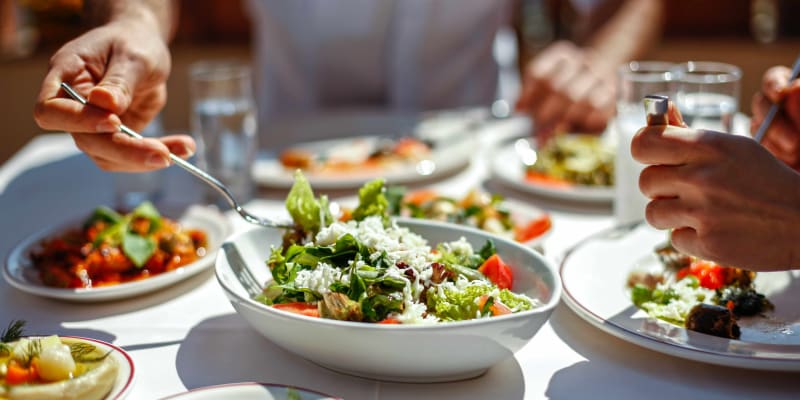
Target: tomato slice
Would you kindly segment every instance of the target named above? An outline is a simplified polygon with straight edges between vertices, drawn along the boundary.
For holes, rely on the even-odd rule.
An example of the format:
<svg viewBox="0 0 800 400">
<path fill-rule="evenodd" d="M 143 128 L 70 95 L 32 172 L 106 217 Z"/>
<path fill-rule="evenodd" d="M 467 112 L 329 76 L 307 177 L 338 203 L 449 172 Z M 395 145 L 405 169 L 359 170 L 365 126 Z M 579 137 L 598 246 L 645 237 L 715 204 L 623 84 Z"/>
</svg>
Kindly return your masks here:
<svg viewBox="0 0 800 400">
<path fill-rule="evenodd" d="M 392 318 L 386 318 L 382 320 L 376 323 L 379 324 L 383 324 L 388 325 L 401 324 L 401 323 L 398 319 Z"/>
<path fill-rule="evenodd" d="M 298 302 L 294 302 L 290 303 L 275 304 L 271 307 L 281 310 L 311 317 L 320 317 L 320 313 L 318 308 L 316 304 L 312 303 Z"/>
<path fill-rule="evenodd" d="M 435 190 L 427 189 L 419 190 L 407 194 L 404 199 L 405 202 L 416 206 L 420 206 L 425 203 L 435 199 L 439 197 L 439 194 Z"/>
<path fill-rule="evenodd" d="M 679 270 L 676 276 L 679 280 L 689 275 L 695 276 L 699 280 L 699 285 L 707 289 L 716 290 L 725 286 L 725 269 L 728 268 L 712 262 L 703 260 L 697 260 L 692 262 L 689 266 Z"/>
<path fill-rule="evenodd" d="M 534 171 L 527 170 L 525 174 L 525 180 L 530 183 L 556 188 L 568 188 L 574 186 L 571 182 L 562 179 L 556 178 L 546 174 Z"/>
<path fill-rule="evenodd" d="M 502 261 L 499 255 L 495 254 L 490 257 L 477 269 L 487 277 L 487 278 L 501 289 L 511 289 L 513 282 L 513 274 L 510 267 Z"/>
<path fill-rule="evenodd" d="M 540 236 L 550 230 L 552 223 L 549 215 L 546 214 L 529 222 L 525 225 L 515 227 L 514 231 L 515 233 L 515 240 L 519 242 L 524 242 Z"/>
</svg>

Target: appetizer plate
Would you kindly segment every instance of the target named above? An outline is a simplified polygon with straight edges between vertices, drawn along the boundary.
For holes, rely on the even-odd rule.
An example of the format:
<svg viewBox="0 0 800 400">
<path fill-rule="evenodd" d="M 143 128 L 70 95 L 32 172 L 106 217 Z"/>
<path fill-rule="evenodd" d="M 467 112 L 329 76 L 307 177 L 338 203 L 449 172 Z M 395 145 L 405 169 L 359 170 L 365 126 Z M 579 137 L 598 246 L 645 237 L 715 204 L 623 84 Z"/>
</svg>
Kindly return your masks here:
<svg viewBox="0 0 800 400">
<path fill-rule="evenodd" d="M 90 342 L 100 349 L 106 352 L 111 351 L 110 355 L 117 363 L 119 369 L 116 380 L 110 392 L 106 397 L 107 400 L 121 400 L 127 397 L 134 383 L 135 369 L 133 361 L 130 355 L 121 348 L 109 343 L 95 339 L 79 337 L 66 336 L 66 338 L 70 338 L 82 340 Z"/>
<path fill-rule="evenodd" d="M 536 148 L 533 139 L 523 138 L 517 138 L 502 143 L 494 150 L 491 160 L 491 166 L 492 174 L 505 184 L 515 189 L 540 196 L 559 199 L 598 203 L 609 203 L 613 201 L 614 191 L 613 187 L 600 187 L 584 185 L 557 186 L 532 182 L 525 180 L 525 166 L 523 160 L 529 150 Z"/>
<path fill-rule="evenodd" d="M 251 382 L 244 382 L 240 383 L 236 383 L 213 386 L 194 389 L 184 393 L 164 398 L 161 400 L 207 400 L 226 399 L 249 400 L 331 400 L 339 398 L 325 394 L 306 389 L 276 384 Z"/>
<path fill-rule="evenodd" d="M 400 162 L 381 167 L 338 173 L 326 173 L 322 174 L 304 171 L 306 177 L 314 189 L 357 189 L 370 180 L 381 177 L 385 178 L 388 184 L 402 184 L 418 182 L 439 178 L 454 172 L 468 164 L 474 151 L 473 138 L 469 135 L 451 135 L 449 139 L 436 142 L 427 156 L 416 162 Z M 264 186 L 290 189 L 294 181 L 294 171 L 283 166 L 278 158 L 268 158 L 255 161 L 252 171 L 254 180 Z M 307 142 L 292 147 L 306 150 L 316 154 L 324 154 L 334 147 L 338 149 L 362 145 L 366 142 L 373 142 L 381 139 L 377 136 L 358 136 L 345 138 Z"/>
<path fill-rule="evenodd" d="M 42 240 L 60 233 L 66 230 L 80 225 L 85 218 L 85 215 L 68 223 L 44 229 L 24 239 L 10 252 L 3 269 L 3 276 L 10 285 L 29 293 L 45 297 L 80 302 L 108 301 L 136 296 L 160 289 L 186 279 L 207 269 L 213 265 L 217 249 L 230 231 L 229 223 L 225 216 L 214 208 L 202 206 L 191 206 L 178 220 L 185 227 L 205 230 L 208 236 L 208 246 L 207 253 L 203 258 L 179 268 L 141 280 L 94 288 L 58 288 L 46 286 L 42 283 L 30 259 L 30 253 Z"/>
<path fill-rule="evenodd" d="M 257 282 L 261 286 L 270 279 L 270 272 L 265 263 L 271 247 L 281 245 L 281 232 L 273 229 L 256 229 L 234 235 L 227 239 L 217 257 L 216 276 L 226 295 L 236 310 L 254 329 L 279 346 L 320 365 L 343 373 L 374 379 L 405 382 L 440 382 L 467 379 L 481 375 L 490 367 L 508 357 L 528 343 L 546 321 L 559 301 L 561 286 L 554 264 L 536 251 L 518 243 L 490 235 L 480 230 L 433 221 L 401 218 L 399 224 L 422 236 L 432 244 L 464 238 L 474 246 L 481 246 L 489 237 L 495 241 L 497 251 L 514 271 L 514 291 L 539 300 L 542 304 L 531 310 L 501 316 L 465 321 L 424 325 L 384 325 L 313 318 L 281 311 L 253 300 L 243 282 Z M 396 343 L 409 343 L 400 347 Z"/>
<path fill-rule="evenodd" d="M 658 261 L 653 251 L 656 246 L 663 243 L 667 237 L 665 232 L 656 230 L 643 223 L 615 227 L 597 234 L 583 241 L 567 252 L 560 267 L 565 303 L 581 317 L 599 329 L 632 343 L 673 356 L 719 365 L 766 370 L 800 371 L 800 311 L 797 307 L 797 298 L 800 294 L 800 274 L 793 272 L 759 273 L 755 281 L 757 290 L 766 295 L 776 309 L 765 316 L 744 317 L 737 321 L 741 329 L 741 340 L 722 338 L 692 331 L 649 317 L 632 303 L 626 284 L 628 274 L 634 270 L 658 268 Z"/>
<path fill-rule="evenodd" d="M 110 390 L 104 398 L 106 400 L 119 400 L 124 399 L 132 388 L 134 382 L 135 372 L 134 364 L 129 354 L 120 348 L 112 344 L 95 339 L 72 336 L 62 336 L 61 339 L 67 339 L 73 341 L 87 342 L 95 346 L 97 350 L 104 354 L 109 353 L 108 357 L 116 363 L 117 368 L 117 372 Z M 103 386 L 107 385 L 104 381 Z M 61 397 L 55 394 L 55 397 Z M 40 387 L 39 390 L 44 390 Z"/>
</svg>

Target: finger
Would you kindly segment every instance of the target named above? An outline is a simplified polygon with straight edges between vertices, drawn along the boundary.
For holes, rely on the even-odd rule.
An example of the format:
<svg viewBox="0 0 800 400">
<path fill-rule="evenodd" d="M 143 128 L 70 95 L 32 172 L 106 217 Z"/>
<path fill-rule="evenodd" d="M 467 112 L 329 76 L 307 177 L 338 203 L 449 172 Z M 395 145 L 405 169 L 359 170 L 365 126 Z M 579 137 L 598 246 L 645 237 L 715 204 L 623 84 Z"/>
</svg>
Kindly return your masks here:
<svg viewBox="0 0 800 400">
<path fill-rule="evenodd" d="M 196 143 L 189 135 L 168 135 L 157 139 L 160 141 L 168 148 L 170 152 L 182 158 L 187 159 L 194 155 L 196 151 Z"/>
<path fill-rule="evenodd" d="M 788 85 L 791 72 L 786 66 L 776 66 L 768 69 L 765 73 L 762 80 L 762 91 L 765 95 L 772 103 L 776 103 L 780 102 L 783 96 L 783 91 Z"/>
<path fill-rule="evenodd" d="M 634 159 L 644 164 L 682 165 L 701 156 L 702 150 L 696 148 L 704 132 L 702 131 L 671 126 L 648 126 L 641 129 L 634 137 L 631 144 L 631 153 Z"/>
<path fill-rule="evenodd" d="M 112 134 L 72 133 L 72 135 L 77 147 L 95 160 L 107 160 L 107 162 L 98 165 L 105 170 L 112 171 L 141 172 L 154 170 L 166 167 L 170 165 L 167 146 L 160 141 L 152 138 L 138 139 L 131 138 L 125 134 L 119 132 Z"/>
<path fill-rule="evenodd" d="M 98 85 L 91 90 L 87 99 L 89 103 L 112 112 L 119 115 L 124 114 L 132 102 L 135 90 L 146 73 L 145 64 L 128 53 L 123 51 L 118 51 L 111 54 L 106 71 Z"/>
<path fill-rule="evenodd" d="M 650 225 L 657 229 L 670 229 L 684 227 L 688 225 L 686 208 L 681 199 L 677 198 L 660 198 L 650 201 L 647 205 L 645 211 L 645 218 Z"/>
<path fill-rule="evenodd" d="M 560 64 L 566 62 L 565 55 L 558 53 L 547 53 L 535 59 L 529 66 L 527 76 L 528 85 L 526 106 L 528 111 L 533 112 L 540 109 L 541 105 L 551 94 L 554 90 L 553 84 L 553 78 L 557 73 Z"/>
<path fill-rule="evenodd" d="M 796 132 L 795 134 L 800 136 L 800 79 L 796 79 L 790 83 L 789 87 L 784 90 L 784 103 L 782 109 L 784 114 L 788 117 Z"/>
<path fill-rule="evenodd" d="M 34 111 L 34 119 L 42 129 L 79 132 L 108 132 L 115 131 L 120 122 L 119 118 L 106 111 L 91 107 L 87 107 L 72 99 L 67 97 L 60 87 L 62 82 L 69 82 L 80 93 L 86 93 L 89 87 L 93 85 L 90 75 L 83 69 L 83 62 L 77 57 L 67 57 L 55 55 L 53 59 L 54 67 L 48 72 L 43 81 Z"/>
<path fill-rule="evenodd" d="M 71 132 L 86 132 L 105 133 L 117 131 L 120 124 L 121 123 L 119 117 L 105 110 L 92 106 L 86 106 L 72 99 L 67 99 L 59 98 L 46 101 L 46 102 L 37 106 L 34 111 L 34 117 L 37 123 L 42 129 L 49 130 L 55 130 Z"/>
<path fill-rule="evenodd" d="M 684 121 L 683 117 L 678 108 L 673 101 L 668 101 L 668 121 L 669 125 L 687 128 L 688 126 Z"/>
<path fill-rule="evenodd" d="M 582 128 L 587 125 L 586 121 L 593 109 L 593 104 L 589 101 L 590 92 L 594 86 L 599 86 L 597 81 L 590 73 L 580 75 L 571 83 L 567 87 L 565 91 L 570 103 L 563 116 L 562 121 L 569 126 Z"/>
<path fill-rule="evenodd" d="M 675 229 L 671 233 L 671 243 L 677 250 L 683 253 L 703 258 L 703 255 L 701 251 L 701 246 L 697 232 L 693 227 L 680 227 Z"/>
<path fill-rule="evenodd" d="M 639 179 L 639 189 L 645 196 L 652 199 L 659 198 L 666 198 L 679 197 L 681 184 L 684 175 L 682 166 L 664 165 L 652 165 L 644 168 L 640 174 Z"/>
</svg>

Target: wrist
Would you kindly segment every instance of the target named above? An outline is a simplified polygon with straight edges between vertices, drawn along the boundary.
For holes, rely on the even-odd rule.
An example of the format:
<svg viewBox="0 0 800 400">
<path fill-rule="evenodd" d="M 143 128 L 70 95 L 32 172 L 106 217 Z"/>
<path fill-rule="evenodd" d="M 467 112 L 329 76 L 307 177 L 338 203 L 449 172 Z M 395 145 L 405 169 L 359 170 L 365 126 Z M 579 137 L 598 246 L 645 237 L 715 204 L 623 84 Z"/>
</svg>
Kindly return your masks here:
<svg viewBox="0 0 800 400">
<path fill-rule="evenodd" d="M 173 9 L 170 0 L 115 1 L 111 0 L 85 0 L 85 13 L 92 24 L 97 25 L 117 23 L 134 26 L 147 32 L 156 32 L 166 42 L 172 35 Z"/>
</svg>

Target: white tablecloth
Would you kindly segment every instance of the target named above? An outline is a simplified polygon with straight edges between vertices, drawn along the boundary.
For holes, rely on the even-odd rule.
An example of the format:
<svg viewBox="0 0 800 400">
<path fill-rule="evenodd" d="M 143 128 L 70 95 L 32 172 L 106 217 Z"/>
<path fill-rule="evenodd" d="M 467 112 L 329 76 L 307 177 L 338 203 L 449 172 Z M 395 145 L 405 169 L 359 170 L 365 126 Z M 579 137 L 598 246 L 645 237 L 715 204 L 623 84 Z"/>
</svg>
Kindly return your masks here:
<svg viewBox="0 0 800 400">
<path fill-rule="evenodd" d="M 720 367 L 663 355 L 617 339 L 589 325 L 562 304 L 531 342 L 515 355 L 489 370 L 484 376 L 472 380 L 440 384 L 404 384 L 380 382 L 343 375 L 318 366 L 279 348 L 255 332 L 234 312 L 210 270 L 167 289 L 133 299 L 93 304 L 67 303 L 29 295 L 0 282 L 0 326 L 15 318 L 28 320 L 28 333 L 87 336 L 115 343 L 128 351 L 135 362 L 136 381 L 128 399 L 155 399 L 199 387 L 233 382 L 254 381 L 295 385 L 351 399 L 581 399 L 588 398 L 619 399 L 760 399 L 799 398 L 800 375 Z M 68 135 L 42 135 L 31 142 L 0 168 L 0 254 L 4 257 L 20 239 L 53 223 L 83 215 L 99 204 L 110 204 L 113 196 L 112 176 L 99 170 L 84 156 L 78 153 Z M 554 222 L 553 232 L 545 244 L 545 254 L 557 260 L 564 251 L 582 238 L 613 224 L 608 206 L 584 208 L 507 191 L 503 193 L 549 210 Z M 434 184 L 438 189 L 460 191 L 485 182 L 489 176 L 485 159 L 490 154 L 489 145 L 506 131 L 520 128 L 517 120 L 496 123 L 480 133 L 481 146 L 469 168 Z M 167 175 L 167 203 L 177 205 L 196 200 L 199 186 L 192 177 L 174 167 Z M 251 202 L 247 207 L 257 212 L 277 213 L 282 207 L 279 197 Z M 247 229 L 247 224 L 230 214 L 234 229 Z M 505 190 L 492 182 L 487 182 L 491 190 Z"/>
</svg>

